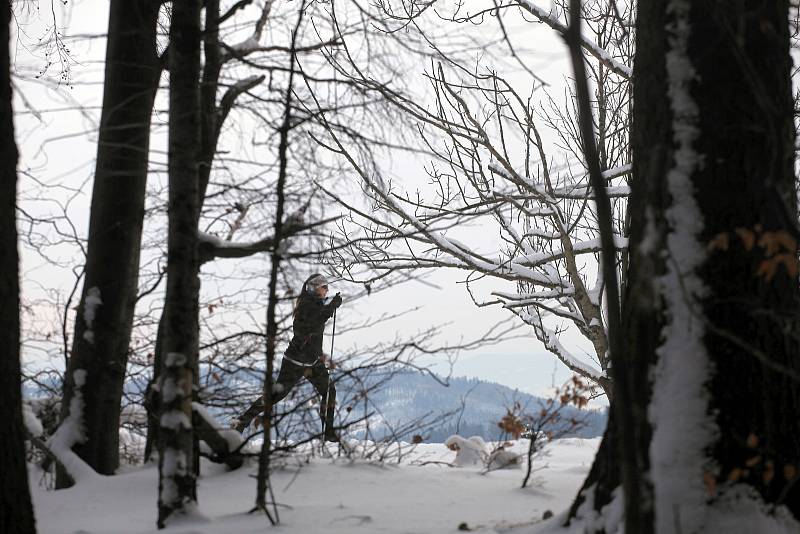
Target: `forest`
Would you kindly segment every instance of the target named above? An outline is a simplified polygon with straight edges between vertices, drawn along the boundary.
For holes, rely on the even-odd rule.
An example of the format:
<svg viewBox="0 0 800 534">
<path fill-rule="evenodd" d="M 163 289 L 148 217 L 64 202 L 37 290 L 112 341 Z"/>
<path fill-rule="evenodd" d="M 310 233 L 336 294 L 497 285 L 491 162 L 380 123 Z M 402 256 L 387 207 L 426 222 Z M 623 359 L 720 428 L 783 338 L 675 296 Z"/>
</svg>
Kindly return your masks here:
<svg viewBox="0 0 800 534">
<path fill-rule="evenodd" d="M 798 182 L 800 5 L 790 0 L 473 0 L 464 3 L 439 0 L 9 0 L 2 8 L 0 235 L 0 501 L 0 533 L 255 532 L 451 532 L 687 534 L 709 532 L 800 532 L 800 225 Z M 496 396 L 484 411 L 479 386 L 504 360 L 488 358 L 474 384 L 456 376 L 461 355 L 490 353 L 512 341 L 547 358 L 570 379 L 552 384 L 545 397 Z"/>
</svg>

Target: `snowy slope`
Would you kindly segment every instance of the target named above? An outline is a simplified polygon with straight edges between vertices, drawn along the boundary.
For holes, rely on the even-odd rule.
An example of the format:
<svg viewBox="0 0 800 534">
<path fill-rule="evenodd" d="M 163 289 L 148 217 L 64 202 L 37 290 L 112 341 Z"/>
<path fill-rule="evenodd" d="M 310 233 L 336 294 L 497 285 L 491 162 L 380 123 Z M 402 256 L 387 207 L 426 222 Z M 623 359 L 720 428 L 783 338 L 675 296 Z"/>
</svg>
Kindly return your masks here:
<svg viewBox="0 0 800 534">
<path fill-rule="evenodd" d="M 404 533 L 457 532 L 460 523 L 485 531 L 522 524 L 530 525 L 539 521 L 546 509 L 558 513 L 569 505 L 589 468 L 599 440 L 575 439 L 560 440 L 551 445 L 551 456 L 540 462 L 531 487 L 520 489 L 523 473 L 522 469 L 501 470 L 482 474 L 480 468 L 456 468 L 432 462 L 451 462 L 456 454 L 440 444 L 422 444 L 399 464 L 374 464 L 359 460 L 313 458 L 291 461 L 272 478 L 280 506 L 281 526 L 275 531 L 287 534 Z M 39 534 L 136 534 L 155 532 L 157 469 L 152 465 L 114 477 L 98 477 L 71 489 L 54 492 L 41 488 L 37 472 L 31 475 Z M 255 496 L 254 463 L 234 472 L 226 472 L 215 465 L 204 464 L 204 475 L 199 484 L 199 510 L 206 520 L 193 519 L 165 530 L 183 534 L 239 534 L 270 531 L 266 518 L 247 515 Z M 514 445 L 521 453 L 527 442 L 520 442 Z"/>
</svg>

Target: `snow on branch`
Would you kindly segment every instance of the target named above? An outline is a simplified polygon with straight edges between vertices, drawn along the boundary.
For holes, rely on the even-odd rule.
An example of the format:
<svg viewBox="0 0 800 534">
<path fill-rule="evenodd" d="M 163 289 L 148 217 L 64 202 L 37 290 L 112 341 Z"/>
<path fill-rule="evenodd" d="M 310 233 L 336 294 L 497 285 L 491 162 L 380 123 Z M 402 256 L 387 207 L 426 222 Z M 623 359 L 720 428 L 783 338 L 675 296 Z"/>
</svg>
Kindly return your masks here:
<svg viewBox="0 0 800 534">
<path fill-rule="evenodd" d="M 491 292 L 493 293 L 491 294 L 505 300 L 514 301 L 537 300 L 561 298 L 561 297 L 569 295 L 573 293 L 574 289 L 569 290 L 545 291 L 522 293 L 511 293 L 500 291 Z"/>
<path fill-rule="evenodd" d="M 253 242 L 242 243 L 224 240 L 214 235 L 203 232 L 198 232 L 200 262 L 204 263 L 217 258 L 236 258 L 247 257 L 258 253 L 272 250 L 275 244 L 272 236 Z M 341 217 L 332 217 L 310 223 L 304 223 L 301 217 L 290 217 L 285 221 L 282 233 L 284 240 L 301 232 L 336 220 Z"/>
<path fill-rule="evenodd" d="M 521 264 L 529 267 L 533 267 L 552 262 L 564 258 L 567 253 L 575 256 L 583 254 L 600 252 L 603 249 L 599 238 L 572 244 L 572 250 L 566 253 L 562 250 L 556 250 L 531 254 L 520 256 L 514 260 Z M 614 235 L 614 245 L 615 249 L 620 250 L 627 248 L 628 244 L 628 239 L 619 235 Z"/>
<path fill-rule="evenodd" d="M 577 358 L 561 344 L 557 334 L 552 330 L 545 327 L 540 318 L 534 316 L 526 311 L 524 311 L 518 314 L 522 320 L 534 327 L 537 338 L 542 342 L 547 350 L 553 354 L 571 370 L 587 378 L 597 381 L 606 376 L 603 372 L 592 365 Z"/>
<path fill-rule="evenodd" d="M 231 110 L 237 98 L 242 94 L 252 89 L 261 83 L 266 79 L 264 75 L 254 75 L 240 80 L 229 87 L 224 94 L 220 101 L 219 107 L 217 112 L 218 116 L 215 138 L 219 137 L 221 127 Z"/>
<path fill-rule="evenodd" d="M 553 194 L 556 198 L 563 199 L 594 199 L 594 194 L 592 189 L 584 179 L 582 179 L 555 189 Z M 601 175 L 604 180 L 609 181 L 614 179 L 631 173 L 632 166 L 631 163 L 603 171 Z M 606 187 L 607 196 L 614 198 L 620 198 L 630 196 L 630 188 L 626 186 Z"/>
<path fill-rule="evenodd" d="M 611 180 L 615 178 L 629 174 L 632 172 L 632 164 L 628 163 L 614 168 L 605 170 L 601 173 L 601 177 L 606 180 Z"/>
<path fill-rule="evenodd" d="M 262 36 L 265 25 L 273 7 L 275 0 L 267 0 L 262 10 L 261 14 L 252 34 L 245 40 L 233 45 L 223 45 L 233 57 L 243 57 L 257 50 Z"/>
<path fill-rule="evenodd" d="M 519 185 L 523 185 L 534 193 L 538 198 L 540 200 L 548 204 L 555 204 L 556 200 L 542 188 L 536 184 L 530 181 L 525 179 L 515 171 L 509 171 L 500 166 L 497 162 L 492 161 L 488 163 L 487 168 L 492 172 L 501 176 L 507 180 Z"/>
<path fill-rule="evenodd" d="M 519 279 L 531 281 L 540 281 L 550 287 L 559 287 L 563 284 L 559 279 L 537 272 L 527 266 L 514 262 L 504 262 L 487 258 L 461 243 L 447 237 L 441 232 L 433 230 L 430 226 L 423 223 L 415 216 L 407 212 L 387 190 L 385 185 L 380 178 L 370 177 L 361 166 L 343 146 L 337 136 L 329 129 L 333 142 L 337 145 L 338 153 L 342 154 L 360 176 L 367 188 L 375 195 L 393 212 L 401 217 L 412 226 L 433 245 L 440 251 L 449 255 L 463 263 L 460 267 L 465 268 L 469 267 L 479 272 L 490 273 L 496 276 L 512 279 Z"/>
<path fill-rule="evenodd" d="M 581 36 L 581 46 L 588 52 L 609 69 L 625 79 L 632 79 L 632 69 L 626 65 L 616 60 L 605 50 L 584 36 Z M 519 5 L 543 23 L 547 25 L 562 35 L 566 34 L 567 29 L 553 14 L 551 11 L 547 11 L 535 5 L 529 0 L 519 0 Z"/>
<path fill-rule="evenodd" d="M 578 200 L 587 199 L 594 200 L 594 195 L 592 187 L 588 185 L 579 186 L 570 188 L 559 188 L 554 191 L 554 195 L 560 199 L 569 199 Z M 630 187 L 626 186 L 618 186 L 614 187 L 606 187 L 606 193 L 609 198 L 627 198 L 630 194 Z"/>
</svg>

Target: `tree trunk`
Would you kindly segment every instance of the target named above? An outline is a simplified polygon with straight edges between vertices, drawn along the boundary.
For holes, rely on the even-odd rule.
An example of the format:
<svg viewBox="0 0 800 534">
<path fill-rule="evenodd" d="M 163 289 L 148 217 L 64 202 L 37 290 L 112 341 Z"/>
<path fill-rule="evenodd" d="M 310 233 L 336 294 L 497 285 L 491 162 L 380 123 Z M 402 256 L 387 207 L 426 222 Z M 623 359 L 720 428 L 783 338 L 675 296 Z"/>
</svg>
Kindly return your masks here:
<svg viewBox="0 0 800 534">
<path fill-rule="evenodd" d="M 631 408 L 636 424 L 636 453 L 642 469 L 650 474 L 639 489 L 643 497 L 635 508 L 626 508 L 626 532 L 633 516 L 642 525 L 636 533 L 714 531 L 710 513 L 724 502 L 721 495 L 746 490 L 771 504 L 784 505 L 800 519 L 800 485 L 796 474 L 800 459 L 800 379 L 797 250 L 798 241 L 791 84 L 787 1 L 652 0 L 638 9 L 632 140 L 631 255 L 623 326 L 629 351 L 637 357 L 627 369 L 637 387 Z M 607 468 L 614 458 L 600 453 L 589 475 L 607 486 L 619 473 Z M 595 487 L 594 510 L 600 511 L 611 496 Z"/>
<path fill-rule="evenodd" d="M 618 450 L 618 429 L 614 415 L 615 410 L 609 406 L 607 426 L 592 465 L 586 479 L 569 509 L 565 526 L 569 525 L 572 520 L 582 517 L 584 511 L 580 508 L 588 502 L 592 503 L 591 508 L 596 512 L 613 500 L 613 492 L 622 484 Z"/>
<path fill-rule="evenodd" d="M 273 405 L 272 400 L 273 376 L 276 339 L 278 332 L 276 316 L 278 277 L 282 263 L 281 241 L 283 237 L 285 201 L 285 189 L 287 178 L 288 155 L 292 122 L 292 101 L 296 54 L 295 47 L 299 29 L 303 19 L 303 10 L 301 6 L 291 40 L 289 76 L 285 93 L 284 112 L 283 120 L 278 132 L 280 141 L 278 149 L 279 163 L 279 171 L 276 186 L 276 207 L 274 227 L 274 241 L 276 246 L 272 247 L 267 311 L 266 366 L 262 393 L 263 403 L 263 413 L 262 426 L 264 438 L 259 456 L 255 510 L 264 511 L 274 526 L 279 520 L 277 506 L 273 508 L 274 518 L 268 509 L 267 496 L 271 492 L 270 473 L 272 418 Z M 321 400 L 327 403 L 327 399 Z"/>
<path fill-rule="evenodd" d="M 631 289 L 627 302 L 628 337 L 635 353 L 657 368 L 649 413 L 657 421 L 652 429 L 643 407 L 651 394 L 643 391 L 638 400 L 638 448 L 652 474 L 655 531 L 688 530 L 703 525 L 704 517 L 688 518 L 692 507 L 706 511 L 705 499 L 728 491 L 732 485 L 747 484 L 768 503 L 784 503 L 800 518 L 800 493 L 794 481 L 783 475 L 800 461 L 800 396 L 798 349 L 798 288 L 796 272 L 797 226 L 788 22 L 788 2 L 679 2 L 671 1 L 639 10 L 633 120 L 634 179 L 631 206 L 633 217 Z M 667 488 L 659 473 L 675 472 L 677 456 L 660 452 L 669 434 L 684 432 L 659 420 L 665 402 L 684 407 L 680 419 L 696 418 L 695 432 L 686 432 L 685 443 L 706 432 L 706 451 L 697 444 L 698 464 L 677 490 Z M 677 312 L 670 310 L 669 299 L 686 302 L 691 328 L 703 332 L 696 351 L 662 341 Z M 680 391 L 663 384 L 674 377 L 660 372 L 688 350 L 694 359 L 706 359 L 707 379 L 693 392 L 684 385 L 691 382 L 692 369 L 682 369 L 684 386 Z M 694 269 L 681 273 L 674 287 L 654 281 L 683 265 L 676 252 L 687 245 L 674 239 L 689 230 L 705 255 Z M 687 215 L 672 183 L 675 173 L 687 173 L 698 217 Z M 673 81 L 688 66 L 675 64 L 676 58 L 688 59 L 692 70 L 682 98 Z M 637 365 L 638 383 L 645 385 L 652 366 Z M 684 27 L 685 51 L 678 50 L 682 23 Z M 792 260 L 777 265 L 780 253 Z M 690 278 L 696 277 L 701 285 L 693 289 Z M 680 335 L 692 337 L 685 328 Z M 686 443 L 666 445 L 673 449 Z"/>
<path fill-rule="evenodd" d="M 0 107 L 2 105 L 0 133 L 0 208 L 0 346 L 5 347 L 0 358 L 0 442 L 0 464 L 3 473 L 0 477 L 0 532 L 11 534 L 35 534 L 35 523 L 28 482 L 24 440 L 24 426 L 22 414 L 20 355 L 19 289 L 18 259 L 16 220 L 16 168 L 18 156 L 14 135 L 9 47 L 10 2 L 3 2 L 0 24 L 0 44 L 2 48 L 0 55 Z"/>
<path fill-rule="evenodd" d="M 783 468 L 800 467 L 800 294 L 796 272 L 786 268 L 797 264 L 797 195 L 794 172 L 794 141 L 788 0 L 738 2 L 736 8 L 721 0 L 694 3 L 690 15 L 692 35 L 688 48 L 698 75 L 695 100 L 701 110 L 697 151 L 704 156 L 704 164 L 694 176 L 698 206 L 706 218 L 703 238 L 707 243 L 724 234 L 729 241 L 728 246 L 714 246 L 700 273 L 709 291 L 702 304 L 707 325 L 705 343 L 714 372 L 710 386 L 711 408 L 720 432 L 713 449 L 718 481 L 735 478 L 755 488 L 768 503 L 783 502 L 800 518 L 800 484 L 786 479 Z M 747 232 L 752 232 L 755 244 L 751 246 Z M 769 470 L 776 474 L 767 482 Z"/>
<path fill-rule="evenodd" d="M 161 401 L 159 459 L 160 482 L 159 486 L 158 525 L 161 529 L 172 514 L 188 512 L 196 498 L 196 481 L 193 468 L 196 454 L 192 424 L 192 404 L 198 353 L 198 242 L 197 229 L 198 207 L 198 161 L 200 142 L 200 111 L 199 88 L 200 62 L 200 24 L 201 2 L 197 0 L 174 3 L 170 33 L 169 69 L 170 73 L 169 172 L 169 217 L 166 312 L 163 353 L 164 363 L 158 385 Z"/>
<path fill-rule="evenodd" d="M 139 260 L 148 162 L 151 113 L 160 73 L 155 45 L 159 3 L 151 0 L 113 0 L 110 5 L 103 106 L 99 132 L 97 158 L 91 208 L 84 286 L 76 317 L 73 345 L 65 376 L 62 421 L 69 415 L 70 401 L 75 395 L 75 371 L 86 370 L 86 383 L 81 389 L 84 405 L 85 442 L 74 445 L 75 452 L 100 474 L 113 474 L 119 465 L 119 414 L 138 285 Z"/>
</svg>

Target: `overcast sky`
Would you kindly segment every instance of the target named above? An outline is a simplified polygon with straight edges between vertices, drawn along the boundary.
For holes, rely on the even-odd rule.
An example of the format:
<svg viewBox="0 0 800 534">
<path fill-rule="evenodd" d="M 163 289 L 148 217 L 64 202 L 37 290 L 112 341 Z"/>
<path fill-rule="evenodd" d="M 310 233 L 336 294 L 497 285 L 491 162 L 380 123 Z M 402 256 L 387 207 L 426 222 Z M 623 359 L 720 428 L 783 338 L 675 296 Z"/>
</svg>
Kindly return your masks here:
<svg viewBox="0 0 800 534">
<path fill-rule="evenodd" d="M 84 189 L 74 196 L 69 210 L 80 235 L 85 236 L 96 138 L 92 131 L 101 104 L 102 87 L 95 83 L 87 85 L 76 83 L 74 89 L 51 90 L 44 84 L 18 79 L 15 84 L 18 95 L 16 104 L 18 136 L 22 160 L 20 168 L 29 170 L 44 181 Z M 428 284 L 413 282 L 409 285 L 377 294 L 350 306 L 346 299 L 341 312 L 341 321 L 395 312 L 420 306 L 419 311 L 386 325 L 337 338 L 337 344 L 343 350 L 355 343 L 366 344 L 396 336 L 408 337 L 435 324 L 444 324 L 442 343 L 472 340 L 498 321 L 512 321 L 510 312 L 497 308 L 476 308 L 460 283 L 465 272 L 439 272 L 431 275 Z M 461 354 L 452 372 L 457 376 L 475 376 L 539 395 L 568 378 L 570 373 L 542 348 L 530 331 L 519 330 L 521 337 Z M 550 30 L 540 24 L 527 24 L 510 30 L 518 33 L 517 41 L 536 51 L 526 56 L 539 75 L 552 84 L 555 93 L 563 82 L 567 51 Z M 52 288 L 68 291 L 73 279 L 68 269 L 43 265 L 30 251 L 23 250 L 23 290 L 29 302 L 39 298 Z M 72 17 L 61 15 L 59 23 L 68 25 L 64 35 L 101 34 L 106 31 L 108 2 L 97 0 L 73 0 L 67 5 Z M 69 44 L 76 63 L 71 66 L 71 78 L 77 82 L 102 80 L 104 41 L 96 38 Z M 41 68 L 42 60 L 31 61 L 21 38 L 18 42 L 17 70 L 29 74 Z M 74 112 L 45 113 L 38 117 L 28 110 L 26 103 L 39 110 L 67 107 L 77 102 L 86 107 L 84 115 Z M 21 189 L 23 206 L 40 214 L 53 213 L 47 201 L 28 202 L 28 192 Z M 411 161 L 403 169 L 406 177 L 424 176 L 419 162 Z M 563 341 L 583 354 L 581 337 L 567 332 Z M 52 254 L 76 255 L 74 247 L 51 247 Z M 334 291 L 342 291 L 345 297 L 355 289 L 345 284 L 334 284 Z M 440 372 L 448 372 L 448 366 L 431 359 L 427 362 Z M 22 27 L 31 36 L 42 30 L 33 23 Z M 496 236 L 478 234 L 478 242 L 490 243 Z M 70 196 L 71 192 L 61 189 L 56 194 Z M 212 291 L 216 284 L 208 284 L 203 290 Z M 222 265 L 221 272 L 233 267 Z M 21 185 L 29 183 L 23 175 Z"/>
</svg>

